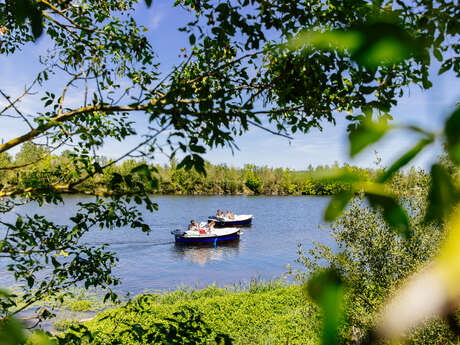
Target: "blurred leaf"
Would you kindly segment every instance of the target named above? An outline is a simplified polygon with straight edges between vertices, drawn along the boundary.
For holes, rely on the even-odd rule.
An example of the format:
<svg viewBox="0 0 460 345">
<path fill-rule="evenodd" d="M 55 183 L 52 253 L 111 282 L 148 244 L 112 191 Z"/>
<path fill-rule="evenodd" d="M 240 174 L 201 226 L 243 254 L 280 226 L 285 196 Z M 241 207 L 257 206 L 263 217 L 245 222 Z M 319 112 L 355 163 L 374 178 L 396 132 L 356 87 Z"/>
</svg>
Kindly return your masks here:
<svg viewBox="0 0 460 345">
<path fill-rule="evenodd" d="M 194 168 L 197 172 L 206 176 L 205 164 L 204 159 L 200 156 L 196 154 L 191 154 L 193 155 L 189 155 L 185 156 L 183 160 L 177 165 L 177 169 L 184 168 L 188 170 Z"/>
<path fill-rule="evenodd" d="M 384 64 L 393 64 L 407 59 L 410 55 L 410 49 L 397 39 L 390 37 L 384 37 L 373 43 L 370 47 L 365 47 L 368 49 L 362 49 L 351 56 L 362 65 L 374 67 Z"/>
<path fill-rule="evenodd" d="M 0 323 L 0 345 L 16 345 L 23 344 L 26 340 L 23 330 L 23 328 L 19 321 L 18 321 L 12 317 L 5 317 Z"/>
<path fill-rule="evenodd" d="M 306 45 L 312 45 L 319 49 L 326 50 L 338 50 L 343 52 L 347 51 L 351 54 L 351 58 L 362 65 L 374 68 L 381 65 L 391 65 L 405 60 L 416 55 L 420 56 L 424 55 L 423 46 L 420 41 L 414 38 L 402 25 L 398 23 L 392 18 L 385 17 L 374 21 L 369 21 L 363 24 L 352 27 L 347 30 L 337 30 L 321 32 L 317 31 L 304 31 L 288 42 L 289 49 L 298 49 Z M 371 93 L 369 88 L 366 93 Z"/>
<path fill-rule="evenodd" d="M 458 281 L 460 274 L 460 210 L 457 204 L 446 225 L 447 236 L 440 248 L 439 255 L 427 264 L 425 268 L 410 277 L 399 289 L 383 309 L 377 331 L 378 336 L 388 341 L 395 340 L 407 334 L 409 330 L 413 329 L 420 325 L 426 324 L 430 319 L 442 317 L 453 311 L 457 310 L 460 302 L 460 285 Z"/>
<path fill-rule="evenodd" d="M 460 108 L 457 108 L 450 116 L 447 120 L 444 131 L 447 140 L 446 147 L 451 159 L 455 164 L 460 165 Z"/>
<path fill-rule="evenodd" d="M 459 195 L 455 188 L 454 184 L 450 175 L 442 165 L 438 164 L 434 164 L 431 169 L 431 183 L 428 198 L 428 206 L 425 220 L 430 221 L 434 220 L 443 221 L 450 213 L 453 207 L 458 200 Z"/>
<path fill-rule="evenodd" d="M 205 147 L 198 145 L 191 144 L 189 147 L 191 151 L 198 153 L 204 154 L 205 152 L 206 154 L 206 150 Z"/>
<path fill-rule="evenodd" d="M 423 55 L 423 50 L 420 41 L 416 40 L 402 25 L 394 21 L 394 18 L 382 18 L 374 22 L 370 21 L 354 28 L 354 29 L 362 34 L 364 38 L 363 44 L 356 50 L 352 52 L 351 57 L 356 61 L 362 65 L 370 67 L 376 67 L 382 65 L 391 65 L 405 60 L 415 55 Z"/>
<path fill-rule="evenodd" d="M 103 169 L 102 168 L 98 162 L 96 162 L 92 165 L 94 165 L 95 172 L 98 173 L 102 174 L 103 173 Z"/>
<path fill-rule="evenodd" d="M 44 332 L 40 330 L 35 330 L 32 334 L 28 339 L 28 340 L 27 344 L 40 345 L 56 345 L 56 343 L 50 339 L 50 337 Z"/>
<path fill-rule="evenodd" d="M 152 2 L 152 0 L 145 0 L 146 6 L 149 7 L 151 6 Z"/>
<path fill-rule="evenodd" d="M 458 203 L 455 207 L 455 211 L 451 213 L 447 223 L 447 237 L 443 244 L 439 253 L 439 257 L 434 263 L 443 276 L 445 285 L 445 290 L 447 293 L 449 299 L 457 299 L 457 307 L 460 302 L 460 284 L 458 284 L 458 278 L 460 275 L 460 206 Z M 452 305 L 453 308 L 456 305 Z"/>
<path fill-rule="evenodd" d="M 109 184 L 110 188 L 116 188 L 119 184 L 123 182 L 123 176 L 118 173 L 113 173 L 112 178 Z"/>
<path fill-rule="evenodd" d="M 325 212 L 324 217 L 325 220 L 330 222 L 336 219 L 341 214 L 348 203 L 352 198 L 354 194 L 353 192 L 342 192 L 334 197 L 329 203 L 327 207 Z"/>
<path fill-rule="evenodd" d="M 159 180 L 156 178 L 154 178 L 152 177 L 149 183 L 150 188 L 154 190 L 158 189 L 159 185 Z"/>
<path fill-rule="evenodd" d="M 194 34 L 191 34 L 189 37 L 189 41 L 190 45 L 194 45 L 196 41 L 196 38 Z"/>
<path fill-rule="evenodd" d="M 14 11 L 15 19 L 18 24 L 23 24 L 28 16 L 29 15 L 30 7 L 31 5 L 29 0 L 16 0 L 14 4 Z"/>
<path fill-rule="evenodd" d="M 356 155 L 369 145 L 375 143 L 385 135 L 389 128 L 388 124 L 386 120 L 382 119 L 378 121 L 373 121 L 367 117 L 364 117 L 361 121 L 356 127 L 351 129 L 349 136 L 350 148 L 350 153 L 351 157 Z"/>
<path fill-rule="evenodd" d="M 317 273 L 310 278 L 305 287 L 305 288 L 309 295 L 320 307 L 323 313 L 323 325 L 321 337 L 321 345 L 334 345 L 338 344 L 338 331 L 342 321 L 343 315 L 343 303 L 345 288 L 344 284 L 338 272 L 333 267 L 319 273 Z"/>
<path fill-rule="evenodd" d="M 393 196 L 386 195 L 382 193 L 376 193 L 373 191 L 365 191 L 366 196 L 371 204 L 374 208 L 379 207 L 382 209 L 382 213 L 384 218 L 387 223 L 395 229 L 397 233 L 401 235 L 403 238 L 408 239 L 412 236 L 412 232 L 410 228 L 408 217 L 405 211 Z"/>
<path fill-rule="evenodd" d="M 363 182 L 363 177 L 353 170 L 346 167 L 341 168 L 333 168 L 315 171 L 310 175 L 312 179 L 316 181 L 327 180 L 328 183 L 339 183 L 343 184 L 350 183 Z"/>
<path fill-rule="evenodd" d="M 16 0 L 12 9 L 16 23 L 20 25 L 25 24 L 26 18 L 30 19 L 31 30 L 34 37 L 36 40 L 42 34 L 44 25 L 42 12 L 39 8 L 37 1 L 27 0 Z"/>
<path fill-rule="evenodd" d="M 36 39 L 41 36 L 41 35 L 43 31 L 43 25 L 44 27 L 42 12 L 36 7 L 38 5 L 36 5 L 32 8 L 30 13 L 31 25 L 33 35 Z"/>
<path fill-rule="evenodd" d="M 378 87 L 376 86 L 370 87 L 372 86 L 366 86 L 362 85 L 359 87 L 359 91 L 363 93 L 364 94 L 370 94 L 374 92 Z"/>
<path fill-rule="evenodd" d="M 424 138 L 419 141 L 414 147 L 403 155 L 377 178 L 377 183 L 383 183 L 387 181 L 392 175 L 418 155 L 427 145 L 433 142 L 433 138 Z"/>
<path fill-rule="evenodd" d="M 137 166 L 132 169 L 131 172 L 132 173 L 138 174 L 140 177 L 145 178 L 150 181 L 151 179 L 151 172 L 148 165 L 144 163 Z"/>
<path fill-rule="evenodd" d="M 343 51 L 346 50 L 354 50 L 360 47 L 363 41 L 363 38 L 361 33 L 354 31 L 343 31 L 335 30 L 333 31 L 327 31 L 323 32 L 315 31 L 304 31 L 300 33 L 293 39 L 288 42 L 288 47 L 292 49 L 298 49 L 306 45 L 312 45 L 320 49 L 327 50 L 331 49 L 332 50 L 338 49 Z"/>
</svg>

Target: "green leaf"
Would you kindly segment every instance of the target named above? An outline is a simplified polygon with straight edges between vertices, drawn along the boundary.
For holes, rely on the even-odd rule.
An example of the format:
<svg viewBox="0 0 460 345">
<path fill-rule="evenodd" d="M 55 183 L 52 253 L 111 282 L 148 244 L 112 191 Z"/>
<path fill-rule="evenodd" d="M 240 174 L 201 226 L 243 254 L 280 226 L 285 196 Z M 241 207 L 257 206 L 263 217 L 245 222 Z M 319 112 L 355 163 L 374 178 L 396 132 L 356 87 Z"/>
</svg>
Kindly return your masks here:
<svg viewBox="0 0 460 345">
<path fill-rule="evenodd" d="M 53 256 L 51 256 L 51 260 L 54 267 L 56 268 L 62 265 L 56 260 L 57 259 Z"/>
<path fill-rule="evenodd" d="M 24 23 L 26 18 L 28 17 L 31 10 L 31 5 L 29 0 L 16 0 L 14 4 L 14 8 L 13 9 L 16 22 L 20 25 Z"/>
<path fill-rule="evenodd" d="M 364 66 L 373 67 L 384 65 L 390 65 L 401 62 L 415 55 L 423 55 L 423 47 L 418 40 L 413 37 L 404 27 L 392 18 L 383 18 L 374 22 L 367 22 L 354 28 L 354 30 L 361 33 L 364 38 L 362 45 L 357 49 L 352 52 L 351 57 L 360 64 Z"/>
<path fill-rule="evenodd" d="M 442 64 L 440 69 L 438 73 L 438 75 L 440 75 L 451 69 L 451 68 L 453 64 L 453 59 L 448 59 L 450 60 L 447 60 Z"/>
<path fill-rule="evenodd" d="M 189 39 L 190 45 L 194 45 L 196 42 L 196 38 L 194 34 L 191 34 L 189 37 Z"/>
<path fill-rule="evenodd" d="M 192 145 L 191 143 L 190 147 L 190 151 L 191 150 L 194 152 L 203 154 L 207 152 L 206 151 L 205 147 L 198 145 Z"/>
<path fill-rule="evenodd" d="M 346 167 L 341 168 L 333 168 L 316 171 L 310 174 L 311 178 L 315 181 L 327 181 L 327 183 L 352 184 L 351 183 L 363 182 L 363 176 L 356 173 L 352 168 Z"/>
<path fill-rule="evenodd" d="M 202 174 L 206 176 L 205 164 L 204 159 L 200 156 L 196 154 L 191 154 L 193 155 L 189 155 L 185 156 L 183 160 L 177 165 L 177 169 L 185 168 L 187 170 L 194 168 L 197 172 Z"/>
<path fill-rule="evenodd" d="M 435 48 L 433 50 L 433 54 L 438 61 L 440 62 L 444 61 L 443 60 L 442 54 L 439 49 Z"/>
<path fill-rule="evenodd" d="M 359 89 L 360 92 L 364 94 L 370 94 L 376 90 L 378 88 L 376 87 L 364 86 L 360 86 Z"/>
<path fill-rule="evenodd" d="M 397 233 L 401 235 L 404 239 L 408 239 L 412 237 L 412 232 L 410 228 L 408 217 L 405 211 L 397 201 L 394 197 L 388 195 L 380 194 L 373 192 L 366 191 L 366 196 L 371 204 L 374 208 L 379 207 L 382 209 L 382 213 L 385 220 L 389 225 L 395 229 Z"/>
<path fill-rule="evenodd" d="M 193 154 L 193 166 L 197 172 L 205 176 L 206 176 L 205 163 L 204 159 L 200 156 L 196 154 Z"/>
<path fill-rule="evenodd" d="M 288 42 L 288 47 L 293 50 L 301 48 L 306 45 L 311 45 L 324 50 L 328 50 L 337 49 L 343 51 L 347 50 L 352 51 L 358 48 L 362 45 L 363 39 L 361 32 L 334 30 L 325 32 L 313 31 L 304 31 L 300 33 L 294 38 Z"/>
<path fill-rule="evenodd" d="M 394 173 L 404 166 L 414 158 L 429 144 L 433 143 L 433 138 L 424 138 L 419 141 L 414 147 L 403 155 L 391 166 L 378 177 L 377 180 L 378 183 L 383 183 L 387 181 Z"/>
<path fill-rule="evenodd" d="M 147 164 L 143 163 L 135 167 L 131 170 L 131 173 L 133 173 L 137 174 L 141 177 L 145 178 L 150 181 L 151 179 L 151 173 L 149 168 Z"/>
<path fill-rule="evenodd" d="M 184 157 L 181 162 L 177 165 L 177 169 L 186 168 L 184 169 L 189 170 L 191 168 L 192 164 L 192 159 L 191 155 L 188 155 Z"/>
<path fill-rule="evenodd" d="M 36 7 L 34 7 L 31 11 L 30 17 L 31 19 L 31 26 L 33 35 L 35 39 L 36 39 L 41 36 L 41 35 L 43 31 L 43 24 L 44 26 L 42 12 Z"/>
<path fill-rule="evenodd" d="M 313 31 L 304 31 L 288 42 L 289 49 L 297 49 L 301 48 L 307 44 L 312 45 L 319 49 L 326 50 L 337 50 L 343 52 L 347 52 L 351 54 L 351 58 L 360 64 L 372 68 L 383 65 L 389 65 L 401 62 L 413 56 L 422 56 L 424 53 L 423 46 L 420 41 L 415 38 L 400 24 L 392 18 L 382 18 L 376 21 L 369 21 L 360 25 L 356 25 L 352 28 L 348 30 L 335 30 L 323 32 Z"/>
<path fill-rule="evenodd" d="M 442 221 L 448 215 L 449 215 L 453 207 L 459 199 L 459 194 L 456 190 L 451 176 L 441 164 L 434 164 L 431 169 L 430 176 L 431 174 L 431 183 L 428 198 L 428 206 L 425 221 Z"/>
<path fill-rule="evenodd" d="M 93 167 L 94 165 L 95 172 L 101 174 L 103 173 L 103 169 L 102 168 L 98 162 L 94 162 Z"/>
<path fill-rule="evenodd" d="M 151 178 L 151 179 L 149 183 L 150 188 L 154 190 L 157 190 L 159 186 L 159 180 L 156 178 Z"/>
<path fill-rule="evenodd" d="M 447 120 L 445 126 L 444 132 L 446 137 L 446 149 L 449 153 L 450 157 L 455 164 L 460 165 L 460 108 L 457 108 L 450 116 Z"/>
<path fill-rule="evenodd" d="M 32 288 L 34 284 L 35 280 L 33 276 L 27 276 L 26 279 L 27 283 L 29 288 Z"/>
<path fill-rule="evenodd" d="M 352 198 L 354 194 L 353 192 L 342 192 L 334 197 L 329 203 L 327 207 L 325 212 L 324 217 L 325 220 L 330 222 L 336 219 L 341 214 L 348 203 Z"/>
<path fill-rule="evenodd" d="M 12 317 L 8 317 L 0 322 L 0 344 L 15 345 L 24 344 L 26 340 L 24 333 L 23 328 L 19 321 Z"/>
<path fill-rule="evenodd" d="M 118 173 L 113 173 L 112 180 L 111 178 L 110 185 L 111 187 L 115 187 L 121 183 L 123 182 L 123 176 Z"/>
<path fill-rule="evenodd" d="M 351 157 L 356 155 L 369 145 L 374 143 L 381 139 L 389 129 L 388 123 L 384 120 L 374 121 L 371 120 L 366 117 L 359 124 L 359 125 L 351 130 L 349 135 L 350 149 L 350 153 Z"/>
<path fill-rule="evenodd" d="M 21 228 L 23 223 L 22 217 L 20 216 L 18 216 L 16 220 L 15 227 L 17 228 Z"/>
<path fill-rule="evenodd" d="M 330 268 L 312 276 L 304 287 L 312 299 L 321 307 L 323 314 L 323 322 L 321 338 L 321 345 L 338 345 L 338 334 L 343 318 L 343 311 L 345 287 L 343 282 L 337 270 L 333 268 Z"/>
<path fill-rule="evenodd" d="M 151 6 L 152 2 L 152 0 L 145 0 L 146 6 L 149 7 Z"/>
</svg>

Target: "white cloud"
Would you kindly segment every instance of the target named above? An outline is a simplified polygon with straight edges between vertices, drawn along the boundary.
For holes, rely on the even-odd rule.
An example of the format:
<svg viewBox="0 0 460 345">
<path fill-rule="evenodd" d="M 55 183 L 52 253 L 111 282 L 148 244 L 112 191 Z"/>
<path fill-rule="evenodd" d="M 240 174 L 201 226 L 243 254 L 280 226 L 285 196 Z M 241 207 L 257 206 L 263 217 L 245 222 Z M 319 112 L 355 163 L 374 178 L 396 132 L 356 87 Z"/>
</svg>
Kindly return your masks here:
<svg viewBox="0 0 460 345">
<path fill-rule="evenodd" d="M 165 16 L 164 13 L 158 11 L 158 12 L 154 14 L 150 22 L 149 28 L 153 31 L 157 29 L 160 25 L 160 23 Z"/>
</svg>

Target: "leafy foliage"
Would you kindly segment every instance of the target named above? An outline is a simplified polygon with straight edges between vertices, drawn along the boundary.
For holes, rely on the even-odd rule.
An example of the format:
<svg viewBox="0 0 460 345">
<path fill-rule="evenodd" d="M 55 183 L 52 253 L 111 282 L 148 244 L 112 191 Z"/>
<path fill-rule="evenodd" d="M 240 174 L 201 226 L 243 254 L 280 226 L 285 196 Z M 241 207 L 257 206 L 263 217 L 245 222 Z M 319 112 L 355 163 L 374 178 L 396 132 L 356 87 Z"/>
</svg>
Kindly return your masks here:
<svg viewBox="0 0 460 345">
<path fill-rule="evenodd" d="M 423 172 L 402 178 L 407 182 L 401 183 L 399 179 L 393 181 L 393 186 L 404 193 L 405 206 L 409 208 L 410 226 L 414 229 L 413 236 L 409 241 L 401 241 L 399 235 L 383 221 L 381 213 L 374 210 L 360 198 L 355 198 L 341 217 L 331 225 L 330 231 L 337 244 L 338 250 L 317 243 L 315 248 L 308 253 L 299 252 L 299 261 L 307 268 L 307 272 L 297 276 L 301 280 L 307 279 L 310 272 L 321 272 L 324 266 L 334 268 L 347 286 L 347 292 L 342 300 L 345 304 L 344 323 L 336 324 L 341 339 L 339 343 L 353 338 L 357 341 L 362 341 L 378 320 L 377 312 L 397 289 L 402 280 L 421 268 L 437 254 L 439 245 L 445 234 L 442 225 L 434 223 L 427 224 L 423 218 L 426 207 L 426 190 L 430 181 L 423 182 Z M 445 344 L 453 337 L 445 322 L 438 321 L 429 325 L 427 329 L 411 334 L 411 343 L 422 344 Z M 409 179 L 416 180 L 424 185 L 424 189 L 419 189 L 417 185 L 408 190 L 405 189 Z M 335 329 L 329 329 L 330 335 L 334 334 Z M 333 322 L 337 318 L 333 316 L 329 322 Z"/>
<path fill-rule="evenodd" d="M 392 16 L 391 12 L 374 13 L 362 22 L 358 20 L 353 25 L 337 29 L 333 27 L 326 30 L 306 30 L 293 39 L 289 47 L 293 50 L 308 46 L 348 56 L 365 70 L 370 71 L 380 70 L 392 65 L 416 61 L 429 64 L 428 48 L 433 48 L 433 54 L 438 61 L 443 62 L 439 74 L 443 73 L 454 65 L 452 60 L 445 61 L 439 49 L 439 44 L 443 39 L 446 31 L 455 36 L 459 34 L 458 26 L 446 18 L 437 17 L 439 13 L 434 14 L 438 8 L 450 13 L 458 13 L 459 9 L 453 2 L 437 2 L 435 8 L 433 2 L 416 1 L 415 4 L 437 9 L 417 22 L 419 32 L 410 30 L 406 24 L 411 21 L 397 16 Z M 457 264 L 460 224 L 456 207 L 459 202 L 459 191 L 445 169 L 439 164 L 433 164 L 431 172 L 431 185 L 428 197 L 428 207 L 415 211 L 417 215 L 427 212 L 425 220 L 442 224 L 445 220 L 450 226 L 450 233 L 432 267 L 425 272 L 411 278 L 405 287 L 393 300 L 384 312 L 376 331 L 365 342 L 375 342 L 375 334 L 387 339 L 394 339 L 428 317 L 432 317 L 440 313 L 448 317 L 450 329 L 459 336 L 459 328 L 453 312 L 458 305 L 458 288 L 454 288 L 453 277 L 458 276 L 460 269 Z M 351 191 L 365 195 L 371 207 L 380 213 L 390 227 L 407 241 L 408 245 L 419 244 L 413 239 L 414 231 L 404 208 L 411 201 L 406 198 L 398 199 L 397 194 L 383 184 L 396 172 L 416 157 L 436 136 L 428 131 L 414 127 L 407 128 L 425 136 L 419 143 L 401 157 L 376 179 L 376 183 L 361 183 L 354 181 Z M 390 128 L 386 124 L 389 110 L 374 102 L 360 108 L 364 114 L 354 118 L 359 122 L 349 125 L 350 155 L 354 156 L 367 146 L 381 139 Z M 443 137 L 446 141 L 446 147 L 453 161 L 458 164 L 457 156 L 458 128 L 458 109 L 447 119 Z M 351 193 L 341 193 L 333 199 L 326 211 L 325 218 L 331 220 L 339 216 L 351 199 Z M 415 297 L 430 289 L 439 289 L 449 291 L 436 297 L 442 299 L 444 304 L 439 303 L 424 311 L 420 301 L 415 302 Z M 355 243 L 346 243 L 345 252 L 335 256 L 328 251 L 317 253 L 316 257 L 325 257 L 334 269 L 338 266 L 343 266 L 347 259 L 347 249 L 355 247 Z M 322 343 L 330 343 L 330 338 L 340 326 L 333 314 L 324 320 Z M 357 261 L 367 252 L 367 248 L 361 247 L 349 261 Z M 420 80 L 426 89 L 433 84 L 428 80 L 426 71 Z M 361 85 L 363 92 L 376 93 L 376 88 Z M 451 333 L 447 338 L 439 337 L 430 340 L 444 342 L 453 338 Z M 410 6 L 402 2 L 397 2 L 403 13 Z M 437 28 L 429 21 L 435 17 L 441 20 Z M 323 284 L 323 291 L 329 291 L 334 284 Z M 378 111 L 378 121 L 374 121 L 372 117 L 374 109 Z M 398 314 L 409 307 L 413 309 L 406 315 Z M 433 281 L 432 286 L 424 290 L 424 285 L 428 281 Z M 381 296 L 386 294 L 391 286 L 386 286 L 384 292 L 377 292 Z M 450 48 L 454 51 L 458 51 L 458 45 L 454 44 Z M 327 315 L 327 304 L 322 304 L 323 310 Z M 366 257 L 365 263 L 372 263 L 372 258 Z M 427 292 L 424 297 L 434 297 L 432 293 Z M 369 271 L 368 267 L 360 267 L 364 272 Z M 387 262 L 382 260 L 382 268 L 386 267 Z M 435 34 L 439 34 L 437 39 L 433 40 Z M 458 73 L 458 63 L 454 70 Z M 384 29 L 379 32 L 376 28 Z M 339 233 L 344 229 L 338 228 Z M 358 286 L 359 282 L 352 282 Z M 414 271 L 412 266 L 410 273 Z"/>
<path fill-rule="evenodd" d="M 211 286 L 199 291 L 189 290 L 177 290 L 166 294 L 141 295 L 128 304 L 118 309 L 106 311 L 90 322 L 85 323 L 85 327 L 93 334 L 93 344 L 108 343 L 140 344 L 151 343 L 146 339 L 149 335 L 161 342 L 181 343 L 193 340 L 198 344 L 205 343 L 216 344 L 243 344 L 252 343 L 257 344 L 279 342 L 293 344 L 316 344 L 319 319 L 316 308 L 306 299 L 299 286 L 284 286 L 278 283 L 266 284 L 256 284 L 242 291 L 232 291 Z M 65 340 L 66 333 L 58 336 Z M 202 338 L 195 338 L 200 333 Z M 187 339 L 181 338 L 187 334 Z"/>
<path fill-rule="evenodd" d="M 324 323 L 321 337 L 323 345 L 332 345 L 338 342 L 338 331 L 341 321 L 343 310 L 344 285 L 338 272 L 333 269 L 329 269 L 324 271 L 315 273 L 315 275 L 310 278 L 306 285 L 306 289 L 313 300 L 320 306 L 323 311 L 323 323 Z"/>
</svg>

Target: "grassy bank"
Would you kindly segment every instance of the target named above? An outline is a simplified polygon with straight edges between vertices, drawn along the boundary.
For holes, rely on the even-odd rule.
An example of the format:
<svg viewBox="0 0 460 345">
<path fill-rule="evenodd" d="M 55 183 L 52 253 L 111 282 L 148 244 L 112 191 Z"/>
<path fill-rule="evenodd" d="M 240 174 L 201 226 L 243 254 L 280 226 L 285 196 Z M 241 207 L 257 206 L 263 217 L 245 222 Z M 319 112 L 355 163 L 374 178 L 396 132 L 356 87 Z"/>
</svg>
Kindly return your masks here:
<svg viewBox="0 0 460 345">
<path fill-rule="evenodd" d="M 285 286 L 277 283 L 273 284 L 256 285 L 242 291 L 233 291 L 211 286 L 199 291 L 182 290 L 161 294 L 151 294 L 141 295 L 122 307 L 108 310 L 99 314 L 92 320 L 84 323 L 94 336 L 92 343 L 99 344 L 145 344 L 153 342 L 189 343 L 192 334 L 200 339 L 196 343 L 210 344 L 216 343 L 216 335 L 224 344 L 225 339 L 232 339 L 234 344 L 318 344 L 319 318 L 317 308 L 305 298 L 299 285 Z"/>
</svg>

